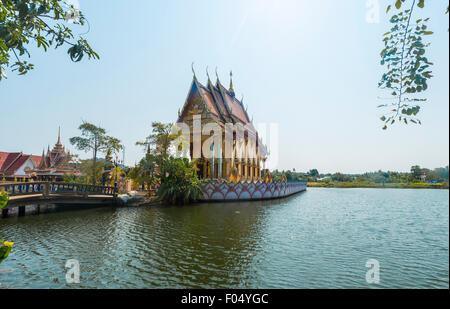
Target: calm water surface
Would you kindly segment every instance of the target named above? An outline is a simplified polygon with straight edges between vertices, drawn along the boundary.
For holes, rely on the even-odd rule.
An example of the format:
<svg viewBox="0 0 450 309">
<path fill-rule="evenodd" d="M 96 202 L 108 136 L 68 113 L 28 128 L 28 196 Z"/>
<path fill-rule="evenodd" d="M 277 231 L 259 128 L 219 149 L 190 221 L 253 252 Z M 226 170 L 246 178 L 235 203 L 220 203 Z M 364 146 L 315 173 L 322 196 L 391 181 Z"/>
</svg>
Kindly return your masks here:
<svg viewBox="0 0 450 309">
<path fill-rule="evenodd" d="M 15 242 L 13 252 L 0 268 L 14 270 L 0 275 L 1 284 L 14 288 L 293 288 L 449 288 L 449 190 L 348 189 L 309 188 L 307 192 L 279 201 L 232 204 L 204 204 L 181 207 L 106 208 L 61 212 L 28 217 L 0 219 L 0 236 Z M 67 284 L 65 280 L 65 264 L 68 259 L 78 259 L 81 269 L 81 284 Z M 380 285 L 366 284 L 367 259 L 377 259 L 380 264 Z"/>
</svg>

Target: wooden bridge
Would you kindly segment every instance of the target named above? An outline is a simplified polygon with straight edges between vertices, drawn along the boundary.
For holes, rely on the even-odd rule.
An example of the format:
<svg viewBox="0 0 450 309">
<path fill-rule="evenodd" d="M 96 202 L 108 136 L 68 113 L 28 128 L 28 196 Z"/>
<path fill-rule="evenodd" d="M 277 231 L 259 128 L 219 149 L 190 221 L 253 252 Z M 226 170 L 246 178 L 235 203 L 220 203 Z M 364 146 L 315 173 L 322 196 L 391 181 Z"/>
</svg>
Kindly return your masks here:
<svg viewBox="0 0 450 309">
<path fill-rule="evenodd" d="M 10 197 L 7 205 L 2 209 L 2 216 L 7 216 L 10 209 L 17 207 L 19 208 L 19 216 L 25 214 L 25 207 L 29 205 L 37 205 L 38 209 L 40 205 L 44 204 L 67 205 L 117 205 L 121 201 L 118 198 L 118 188 L 107 186 L 100 186 L 74 183 L 54 182 L 30 182 L 28 183 L 8 183 L 0 184 L 0 191 L 6 191 Z"/>
</svg>

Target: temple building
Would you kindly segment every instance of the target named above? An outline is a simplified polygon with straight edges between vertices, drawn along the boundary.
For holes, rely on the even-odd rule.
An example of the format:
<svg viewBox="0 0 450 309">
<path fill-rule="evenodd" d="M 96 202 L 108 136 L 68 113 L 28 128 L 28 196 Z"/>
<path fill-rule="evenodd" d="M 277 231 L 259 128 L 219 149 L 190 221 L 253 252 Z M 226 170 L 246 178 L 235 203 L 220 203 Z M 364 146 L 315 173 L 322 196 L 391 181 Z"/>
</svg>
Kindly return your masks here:
<svg viewBox="0 0 450 309">
<path fill-rule="evenodd" d="M 195 71 L 188 95 L 182 110 L 178 112 L 178 123 L 184 123 L 188 125 L 190 130 L 190 158 L 194 159 L 194 130 L 198 130 L 194 124 L 196 119 L 201 119 L 201 129 L 205 124 L 213 123 L 221 127 L 222 137 L 220 145 L 212 145 L 211 153 L 216 152 L 218 156 L 197 152 L 201 157 L 197 156 L 196 165 L 198 177 L 202 179 L 222 179 L 236 182 L 240 180 L 253 181 L 262 179 L 268 152 L 252 123 L 242 102 L 236 98 L 232 79 L 232 75 L 230 71 L 230 85 L 228 89 L 221 84 L 218 75 L 215 85 L 211 81 L 209 75 L 206 85 L 202 85 L 196 78 Z M 244 138 L 236 138 L 236 132 L 231 136 L 232 151 L 231 155 L 225 155 L 226 128 L 229 124 L 235 127 L 240 125 L 246 128 Z M 211 135 L 201 135 L 201 146 Z M 230 140 L 230 134 L 227 139 Z"/>
<path fill-rule="evenodd" d="M 21 152 L 12 152 L 14 153 L 0 151 L 0 182 L 28 182 L 31 178 L 29 174 L 31 170 L 35 169 L 39 165 L 41 160 L 41 156 L 28 155 Z"/>
<path fill-rule="evenodd" d="M 66 151 L 65 147 L 61 144 L 60 133 L 60 129 L 58 129 L 58 139 L 51 152 L 49 146 L 46 154 L 44 150 L 42 153 L 42 158 L 37 168 L 31 171 L 31 175 L 36 178 L 40 181 L 62 181 L 65 175 L 79 175 L 79 172 L 71 165 L 71 161 L 72 157 L 69 151 Z"/>
</svg>

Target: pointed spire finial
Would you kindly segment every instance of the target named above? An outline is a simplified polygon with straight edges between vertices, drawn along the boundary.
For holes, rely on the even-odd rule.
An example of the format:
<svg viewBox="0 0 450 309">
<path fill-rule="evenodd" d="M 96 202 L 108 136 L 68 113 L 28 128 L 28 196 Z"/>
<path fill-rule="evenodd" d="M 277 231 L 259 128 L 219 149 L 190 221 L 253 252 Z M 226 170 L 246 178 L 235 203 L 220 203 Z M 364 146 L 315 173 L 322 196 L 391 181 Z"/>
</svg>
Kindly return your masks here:
<svg viewBox="0 0 450 309">
<path fill-rule="evenodd" d="M 61 144 L 60 137 L 60 125 L 58 128 L 58 139 L 57 144 L 60 145 Z"/>
<path fill-rule="evenodd" d="M 206 68 L 206 72 L 208 79 L 209 83 L 210 82 L 210 78 L 208 70 L 208 65 Z"/>
<path fill-rule="evenodd" d="M 217 80 L 218 81 L 219 81 L 218 70 L 216 65 L 215 71 Z"/>
<path fill-rule="evenodd" d="M 194 62 L 192 62 L 191 67 L 194 77 L 195 78 L 196 78 L 196 74 L 194 68 Z"/>
<path fill-rule="evenodd" d="M 233 74 L 232 73 L 232 69 L 230 72 L 230 86 L 229 91 L 234 97 L 235 93 L 233 87 L 233 83 L 232 78 Z"/>
</svg>

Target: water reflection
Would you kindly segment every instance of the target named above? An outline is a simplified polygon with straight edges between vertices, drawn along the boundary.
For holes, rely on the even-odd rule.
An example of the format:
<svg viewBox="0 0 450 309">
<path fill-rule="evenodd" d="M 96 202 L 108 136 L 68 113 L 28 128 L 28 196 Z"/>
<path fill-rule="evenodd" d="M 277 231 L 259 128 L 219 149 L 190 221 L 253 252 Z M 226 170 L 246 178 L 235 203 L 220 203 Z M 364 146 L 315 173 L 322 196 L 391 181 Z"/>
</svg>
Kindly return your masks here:
<svg viewBox="0 0 450 309">
<path fill-rule="evenodd" d="M 98 208 L 0 220 L 0 234 L 16 242 L 13 254 L 2 264 L 2 268 L 14 268 L 13 272 L 0 275 L 3 284 L 12 287 L 55 288 L 243 288 L 372 287 L 365 282 L 365 263 L 370 257 L 380 260 L 382 270 L 380 287 L 448 287 L 448 191 L 396 190 L 357 190 L 311 189 L 306 192 L 283 200 L 247 203 L 202 204 L 178 207 Z M 69 285 L 65 283 L 65 262 L 69 259 L 78 259 L 81 269 L 81 284 Z"/>
</svg>

